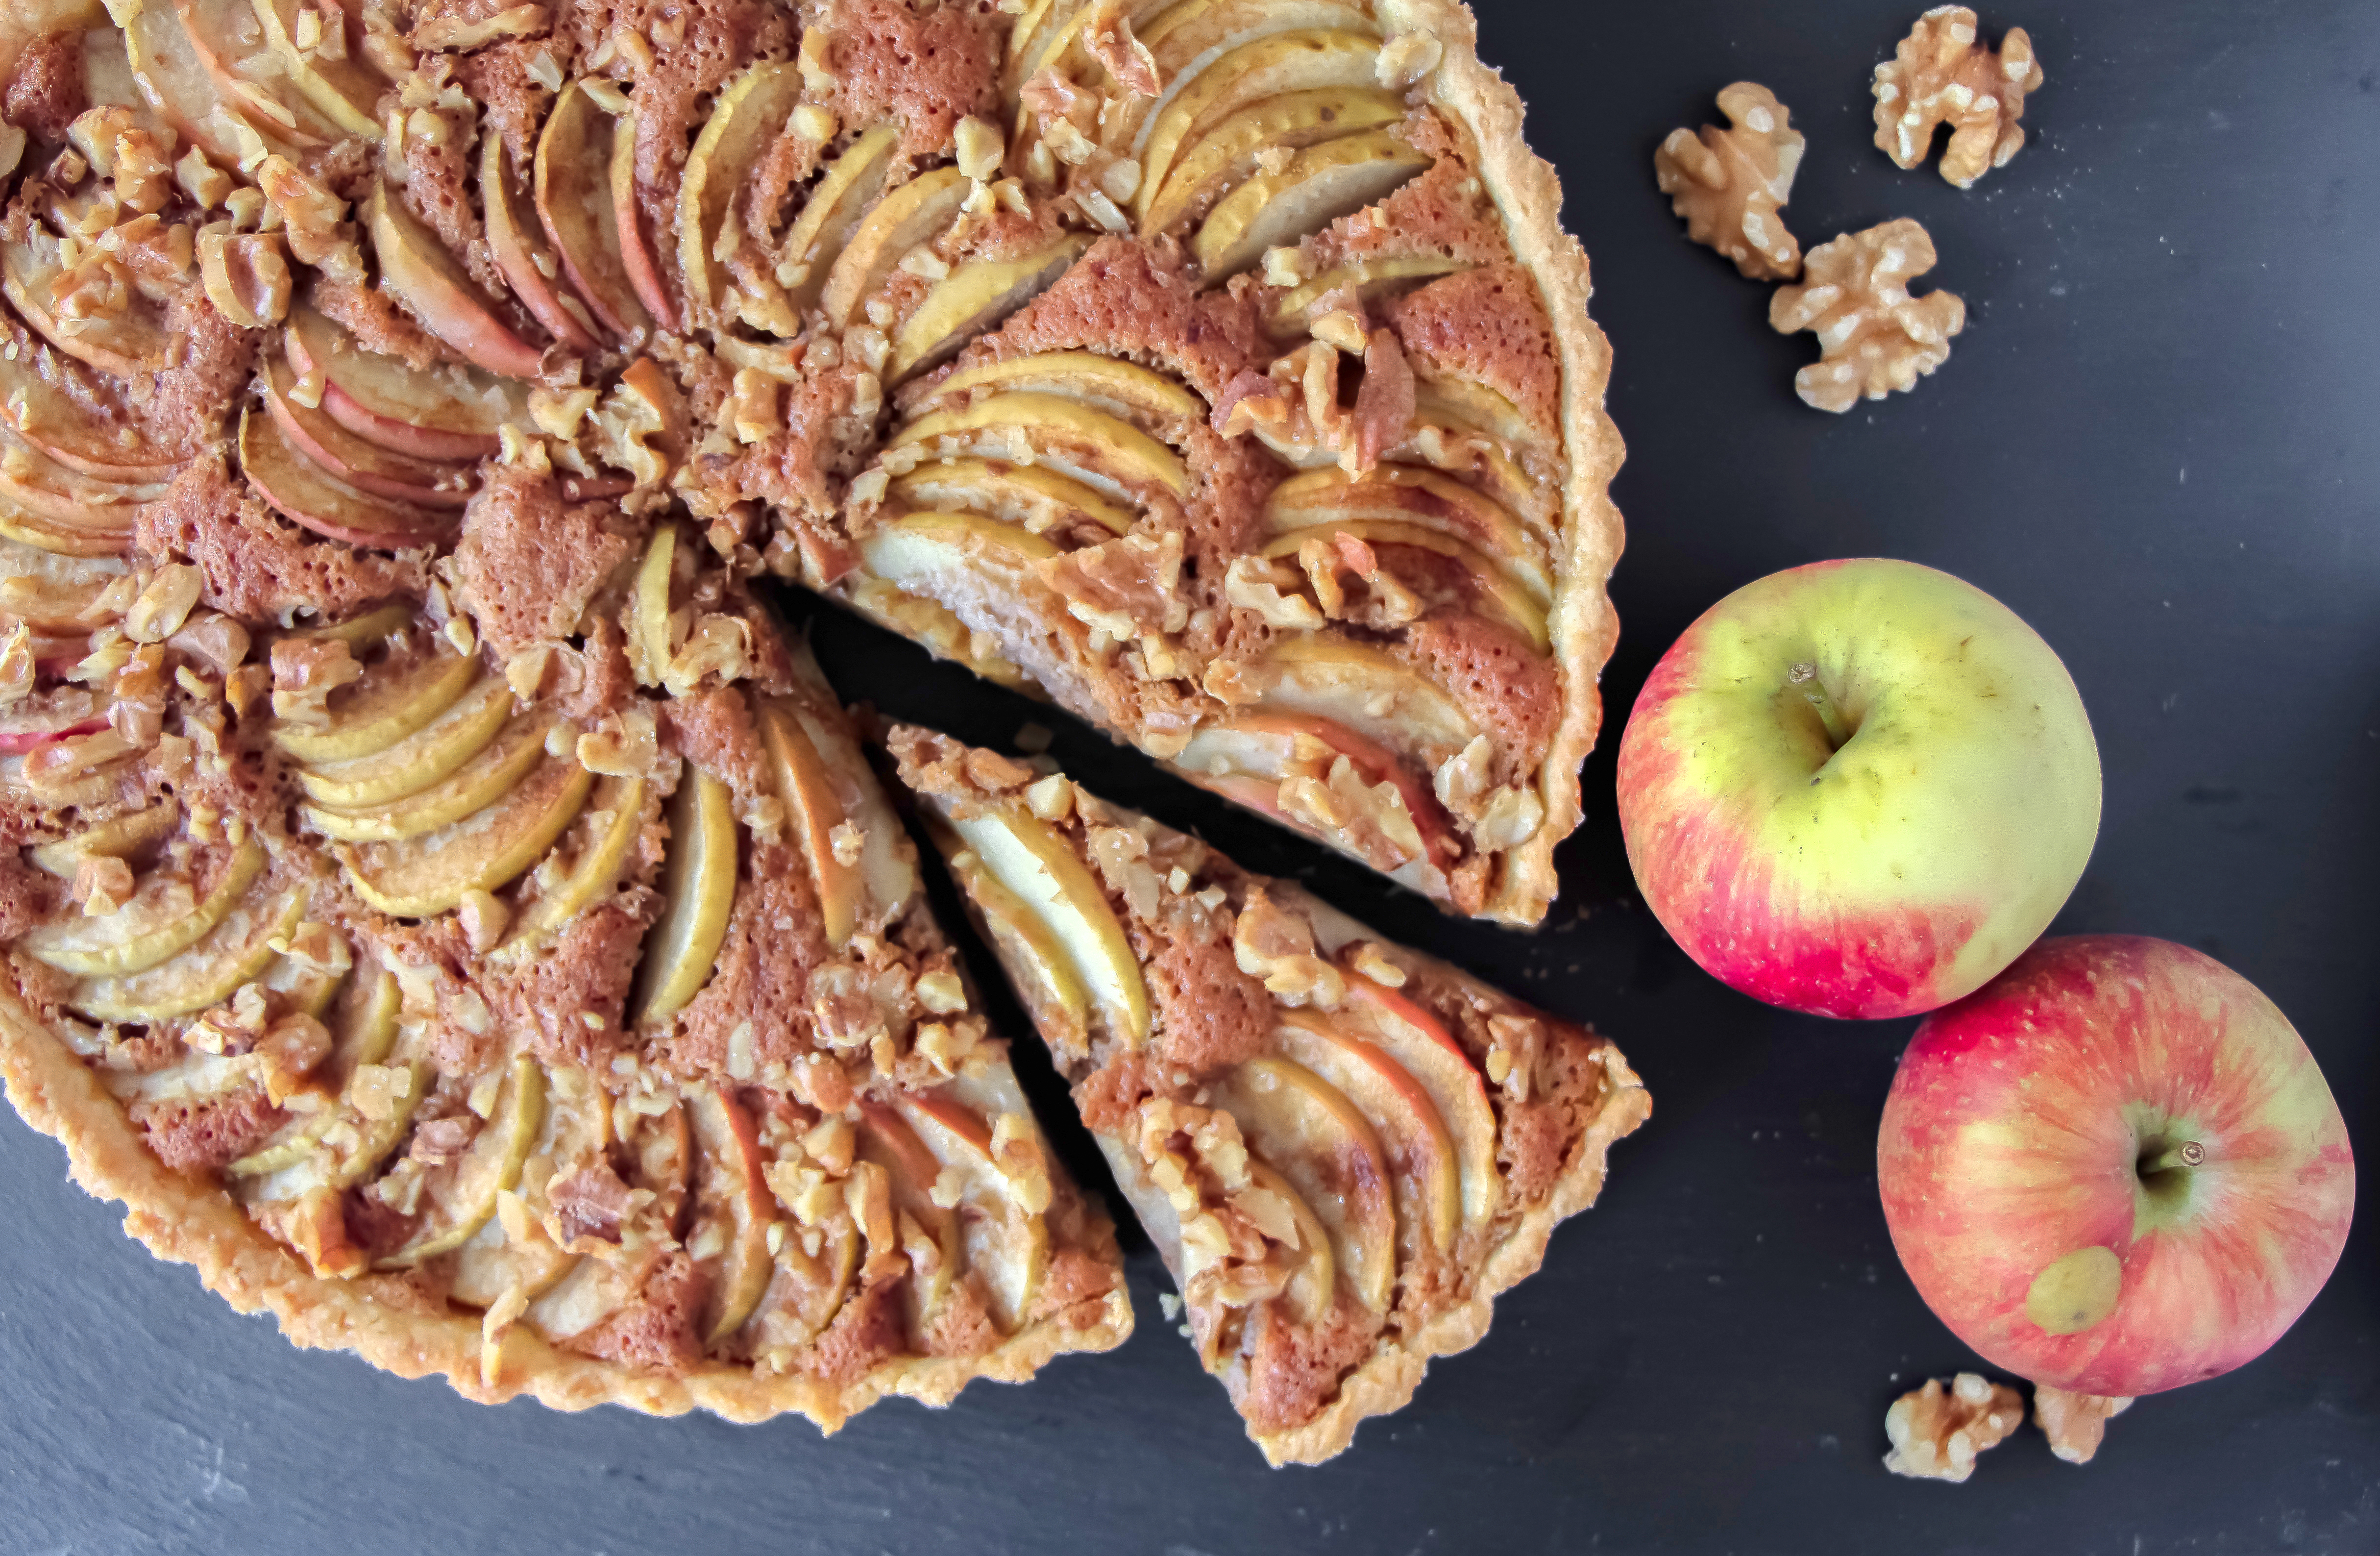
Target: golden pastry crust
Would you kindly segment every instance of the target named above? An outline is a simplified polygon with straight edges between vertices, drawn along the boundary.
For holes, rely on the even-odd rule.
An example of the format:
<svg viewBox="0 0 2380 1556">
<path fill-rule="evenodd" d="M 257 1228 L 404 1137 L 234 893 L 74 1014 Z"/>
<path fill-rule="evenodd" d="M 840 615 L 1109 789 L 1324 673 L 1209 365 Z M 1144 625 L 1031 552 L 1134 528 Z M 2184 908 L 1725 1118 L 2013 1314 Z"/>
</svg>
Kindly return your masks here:
<svg viewBox="0 0 2380 1556">
<path fill-rule="evenodd" d="M 838 1391 L 803 1374 L 757 1378 L 750 1369 L 709 1364 L 680 1378 L 640 1372 L 552 1347 L 524 1327 L 508 1331 L 493 1380 L 483 1375 L 482 1323 L 463 1315 L 433 1316 L 374 1297 L 369 1286 L 311 1275 L 289 1250 L 257 1226 L 216 1185 L 171 1172 L 151 1152 L 91 1071 L 12 993 L 0 990 L 0 1076 L 19 1116 L 66 1147 L 70 1178 L 89 1194 L 125 1205 L 125 1232 L 161 1259 L 192 1266 L 203 1283 L 242 1314 L 270 1313 L 293 1344 L 349 1352 L 404 1379 L 439 1376 L 467 1398 L 487 1404 L 529 1396 L 552 1408 L 573 1411 L 611 1404 L 662 1416 L 702 1409 L 742 1423 L 798 1412 L 829 1433 L 880 1398 L 898 1396 L 945 1406 L 973 1380 L 1022 1382 L 1058 1354 L 1111 1349 L 1129 1337 L 1133 1321 L 1129 1298 L 1121 1283 L 1100 1299 L 1096 1316 L 1078 1327 L 1039 1325 L 975 1357 L 907 1356 Z"/>
</svg>

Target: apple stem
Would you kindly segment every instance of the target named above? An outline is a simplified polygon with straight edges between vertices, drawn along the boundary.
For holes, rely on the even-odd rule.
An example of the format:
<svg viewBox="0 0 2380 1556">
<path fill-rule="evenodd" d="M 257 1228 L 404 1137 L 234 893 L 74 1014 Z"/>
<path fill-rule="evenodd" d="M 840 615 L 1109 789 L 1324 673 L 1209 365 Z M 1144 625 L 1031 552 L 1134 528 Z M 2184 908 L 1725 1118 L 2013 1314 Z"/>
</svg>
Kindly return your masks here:
<svg viewBox="0 0 2380 1556">
<path fill-rule="evenodd" d="M 2203 1164 L 2205 1159 L 2205 1150 L 2198 1142 L 2187 1142 L 2165 1149 L 2140 1163 L 2138 1169 L 2140 1175 L 2147 1176 L 2180 1166 L 2196 1167 Z"/>
<path fill-rule="evenodd" d="M 1796 663 L 1789 672 L 1789 681 L 1800 687 L 1820 720 L 1831 750 L 1840 750 L 1850 739 L 1853 732 L 1845 723 L 1818 677 L 1817 668 L 1813 663 Z"/>
</svg>

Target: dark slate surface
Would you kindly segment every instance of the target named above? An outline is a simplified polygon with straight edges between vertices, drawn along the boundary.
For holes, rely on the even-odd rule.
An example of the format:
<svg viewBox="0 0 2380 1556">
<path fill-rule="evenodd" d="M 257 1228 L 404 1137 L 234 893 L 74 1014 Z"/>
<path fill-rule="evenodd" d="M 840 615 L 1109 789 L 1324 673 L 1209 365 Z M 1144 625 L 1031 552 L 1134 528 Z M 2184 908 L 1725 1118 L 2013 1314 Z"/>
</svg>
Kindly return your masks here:
<svg viewBox="0 0 2380 1556">
<path fill-rule="evenodd" d="M 529 1552 L 1486 1551 L 2252 1553 L 2380 1550 L 2380 1248 L 2366 1230 L 2305 1320 L 2252 1368 L 2135 1408 L 2087 1470 L 2058 1465 L 2029 1430 L 1958 1489 L 1895 1481 L 1879 1469 L 1884 1406 L 1912 1379 L 1972 1364 L 1898 1270 L 1872 1185 L 1874 1123 L 1908 1024 L 1841 1027 L 1760 1009 L 1699 975 L 1633 902 L 1609 807 L 1609 740 L 1586 771 L 1594 818 L 1562 854 L 1565 896 L 1537 937 L 1446 923 L 1257 823 L 1224 815 L 1068 726 L 1058 750 L 1109 793 L 1202 828 L 1255 867 L 1305 872 L 1333 900 L 1617 1036 L 1653 1088 L 1658 1117 L 1618 1151 L 1604 1204 L 1557 1235 L 1545 1272 L 1507 1297 L 1484 1344 L 1438 1366 L 1415 1404 L 1321 1471 L 1269 1472 L 1156 1307 L 1157 1261 L 1135 1245 L 1141 1332 L 1119 1355 L 1061 1361 L 1029 1389 L 979 1387 L 943 1415 L 893 1403 L 823 1443 L 810 1428 L 482 1409 L 337 1355 L 300 1354 L 122 1238 L 115 1213 L 65 1185 L 58 1149 L 9 1117 L 0 1129 L 9 1234 L 0 1288 L 0 1552 Z M 1534 142 L 1561 168 L 1619 362 L 1610 404 L 1633 447 L 1618 492 L 1632 535 L 1615 590 L 1628 630 L 1607 681 L 1617 723 L 1658 650 L 1720 593 L 1772 569 L 1830 554 L 1896 553 L 1962 574 L 2016 607 L 2067 657 L 2101 738 L 2107 801 L 2096 856 L 2060 926 L 2158 933 L 2218 954 L 2270 992 L 2314 1046 L 2351 1124 L 2372 1138 L 2380 899 L 2380 441 L 2374 434 L 2380 216 L 2380 6 L 2316 0 L 2095 0 L 1987 16 L 2029 26 L 2048 72 L 2021 158 L 1970 194 L 1890 165 L 1868 145 L 1867 74 L 1920 7 L 1904 0 L 1675 0 L 1622 7 L 1490 0 L 1485 46 L 1531 101 Z M 1912 395 L 1831 419 L 1801 407 L 1788 383 L 1810 346 L 1766 332 L 1767 293 L 1683 241 L 1649 176 L 1651 147 L 1741 76 L 1770 83 L 1813 138 L 1790 218 L 1805 243 L 1903 213 L 1929 225 L 1971 321 L 1948 368 Z M 816 623 L 821 656 L 847 695 L 997 741 L 1030 713 L 831 612 Z"/>
</svg>

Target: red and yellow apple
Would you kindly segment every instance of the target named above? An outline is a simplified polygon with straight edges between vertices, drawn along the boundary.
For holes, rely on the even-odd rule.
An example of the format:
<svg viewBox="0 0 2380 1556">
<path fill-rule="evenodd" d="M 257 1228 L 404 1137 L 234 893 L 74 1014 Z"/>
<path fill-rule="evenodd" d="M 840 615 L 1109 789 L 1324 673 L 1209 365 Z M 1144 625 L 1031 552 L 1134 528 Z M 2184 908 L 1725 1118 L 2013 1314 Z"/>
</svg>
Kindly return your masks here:
<svg viewBox="0 0 2380 1556">
<path fill-rule="evenodd" d="M 1902 1058 L 1884 1112 L 1876 1158 L 1883 1207 L 1897 1252 L 1929 1307 L 1966 1343 L 1996 1366 L 2051 1387 L 2099 1396 L 2138 1396 L 2215 1377 L 2258 1356 L 2304 1311 L 2339 1258 L 2354 1208 L 2354 1164 L 2341 1113 L 2305 1043 L 2273 1003 L 2239 975 L 2200 953 L 2154 938 L 2085 935 L 2041 942 L 1985 988 L 1926 1018 Z"/>
<path fill-rule="evenodd" d="M 1963 581 L 1913 563 L 1872 559 L 1812 564 L 1754 582 L 1713 606 L 1662 657 L 1636 701 L 1618 753 L 1618 804 L 1631 864 L 1647 905 L 1696 963 L 1735 989 L 1777 1005 L 1840 1017 L 1887 1018 L 1927 1012 L 1982 987 L 2046 929 L 2080 878 L 2097 833 L 2101 789 L 2097 750 L 2079 693 L 2055 652 L 2007 606 Z"/>
</svg>

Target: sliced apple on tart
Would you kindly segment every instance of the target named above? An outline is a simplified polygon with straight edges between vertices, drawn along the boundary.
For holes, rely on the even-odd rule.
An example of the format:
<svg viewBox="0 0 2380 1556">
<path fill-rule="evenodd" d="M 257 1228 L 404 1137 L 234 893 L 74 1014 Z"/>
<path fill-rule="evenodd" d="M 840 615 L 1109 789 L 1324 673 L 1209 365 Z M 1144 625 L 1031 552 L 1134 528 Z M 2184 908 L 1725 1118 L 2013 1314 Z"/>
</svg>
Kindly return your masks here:
<svg viewBox="0 0 2380 1556">
<path fill-rule="evenodd" d="M 862 131 L 827 168 L 810 192 L 782 242 L 783 263 L 795 278 L 785 284 L 791 306 L 797 311 L 816 306 L 834 269 L 863 218 L 881 194 L 901 139 L 896 126 L 878 125 Z"/>
<path fill-rule="evenodd" d="M 524 1167 L 545 1124 L 548 1078 L 537 1060 L 523 1054 L 509 1061 L 486 1116 L 462 1153 L 424 1172 L 417 1229 L 404 1244 L 377 1261 L 379 1269 L 404 1269 L 464 1246 L 496 1213 L 499 1194 L 517 1188 Z"/>
<path fill-rule="evenodd" d="M 1228 115 L 1177 156 L 1161 188 L 1148 201 L 1139 226 L 1147 236 L 1166 232 L 1203 215 L 1221 196 L 1259 170 L 1264 154 L 1296 151 L 1341 136 L 1400 123 L 1407 112 L 1400 97 L 1378 88 L 1329 88 L 1281 93 Z"/>
<path fill-rule="evenodd" d="M 573 288 L 616 346 L 634 346 L 654 322 L 629 273 L 614 197 L 614 118 L 599 105 L 583 79 L 567 84 L 557 97 L 539 137 L 532 170 L 535 206 L 540 222 Z"/>
<path fill-rule="evenodd" d="M 1005 1333 L 1019 1328 L 1039 1291 L 1049 1262 L 1050 1231 L 1026 1179 L 1045 1159 L 1045 1150 L 1012 1073 L 963 1074 L 946 1089 L 901 1095 L 895 1105 L 946 1174 L 954 1174 L 961 1244 L 966 1266 L 983 1281 L 995 1321 Z M 995 1121 L 1005 1117 L 1029 1148 L 1023 1155 L 1031 1165 L 1018 1169 L 995 1149 Z"/>
<path fill-rule="evenodd" d="M 1135 157 L 1144 155 L 1157 119 L 1213 65 L 1268 37 L 1287 31 L 1336 32 L 1365 36 L 1376 35 L 1375 24 L 1359 7 L 1338 0 L 1177 0 L 1136 30 L 1140 42 L 1149 50 L 1160 88 L 1155 98 L 1128 97 L 1102 128 L 1102 142 Z"/>
<path fill-rule="evenodd" d="M 482 809 L 424 834 L 400 841 L 332 845 L 357 893 L 374 909 L 392 918 L 422 918 L 451 910 L 472 891 L 494 891 L 525 872 L 540 860 L 578 813 L 592 785 L 593 775 L 570 758 L 545 757 L 508 792 Z"/>
<path fill-rule="evenodd" d="M 171 451 L 158 447 L 145 429 L 122 413 L 103 408 L 103 390 L 47 343 L 25 340 L 12 357 L 0 350 L 0 416 L 18 437 L 53 460 L 84 475 L 124 483 L 170 480 L 187 462 Z"/>
<path fill-rule="evenodd" d="M 783 128 L 803 91 L 800 72 L 791 62 L 761 61 L 749 67 L 720 91 L 686 159 L 680 180 L 678 213 L 678 263 L 688 293 L 699 308 L 722 308 L 727 281 L 713 257 L 730 212 L 761 155 Z"/>
<path fill-rule="evenodd" d="M 515 187 L 503 135 L 483 134 L 479 164 L 479 188 L 491 256 L 516 298 L 566 352 L 583 356 L 594 352 L 599 346 L 592 316 L 561 274 L 558 261 L 533 213 L 524 205 L 525 195 Z"/>
<path fill-rule="evenodd" d="M 378 179 L 366 204 L 365 221 L 380 269 L 380 284 L 422 327 L 471 363 L 492 373 L 525 381 L 538 376 L 543 355 L 499 317 L 492 303 L 431 232 Z"/>
<path fill-rule="evenodd" d="M 773 1273 L 774 1259 L 769 1246 L 769 1231 L 775 1220 L 774 1200 L 763 1176 L 764 1161 L 753 1118 L 735 1098 L 712 1087 L 690 1092 L 686 1103 L 694 1146 L 693 1223 L 685 1241 L 708 1276 L 706 1302 L 698 1326 L 707 1344 L 715 1344 L 743 1327 L 759 1305 Z"/>
<path fill-rule="evenodd" d="M 691 1002 L 707 981 L 733 913 L 738 877 L 738 830 L 732 791 L 724 781 L 688 765 L 669 807 L 669 850 L 660 883 L 663 910 L 645 943 L 635 1020 L 641 1026 L 666 1021 Z"/>
<path fill-rule="evenodd" d="M 358 435 L 319 407 L 309 407 L 297 397 L 297 374 L 285 358 L 262 363 L 261 375 L 264 405 L 286 441 L 332 477 L 371 495 L 429 508 L 462 508 L 470 497 L 471 473 L 468 466 L 435 463 L 396 452 Z"/>
<path fill-rule="evenodd" d="M 885 371 L 885 382 L 894 384 L 941 364 L 980 334 L 991 329 L 1053 284 L 1090 242 L 1088 235 L 1069 234 L 1050 245 L 1014 258 L 965 260 L 930 288 L 903 322 L 894 338 Z"/>
<path fill-rule="evenodd" d="M 924 463 L 888 482 L 887 502 L 904 509 L 978 514 L 1039 535 L 1062 527 L 1088 523 L 1117 536 L 1130 532 L 1137 515 L 1080 482 L 1038 466 L 1019 466 L 1002 460 L 962 457 Z"/>
<path fill-rule="evenodd" d="M 1200 224 L 1188 248 L 1211 284 L 1256 265 L 1268 249 L 1298 242 L 1335 220 L 1372 205 L 1427 168 L 1431 160 L 1390 130 L 1376 128 L 1322 141 L 1294 153 L 1280 172 L 1261 172 L 1241 183 L 1218 202 Z"/>
<path fill-rule="evenodd" d="M 891 190 L 860 218 L 831 266 L 820 296 L 820 306 L 838 329 L 849 323 L 861 306 L 892 275 L 902 258 L 913 249 L 941 235 L 956 218 L 972 185 L 954 166 L 930 170 Z"/>
<path fill-rule="evenodd" d="M 1142 176 L 1135 211 L 1144 214 L 1170 177 L 1179 155 L 1225 119 L 1258 103 L 1290 92 L 1376 90 L 1379 39 L 1368 31 L 1337 26 L 1272 30 L 1215 56 L 1184 81 L 1164 106 L 1148 117 L 1139 144 Z"/>
<path fill-rule="evenodd" d="M 647 783 L 643 778 L 608 775 L 598 781 L 575 825 L 584 833 L 558 879 L 540 888 L 515 919 L 509 936 L 488 954 L 497 966 L 518 961 L 564 930 L 580 915 L 609 895 L 625 876 L 644 820 Z"/>
<path fill-rule="evenodd" d="M 932 411 L 903 426 L 888 446 L 893 450 L 921 444 L 940 451 L 996 459 L 1013 456 L 1020 441 L 1037 463 L 1087 485 L 1111 498 L 1129 502 L 1135 489 L 1157 488 L 1179 499 L 1189 494 L 1189 476 L 1182 457 L 1170 447 L 1126 420 L 1058 394 L 1010 391 L 994 393 L 954 408 Z"/>
<path fill-rule="evenodd" d="M 164 370 L 178 353 L 180 337 L 166 331 L 153 309 L 136 297 L 120 311 L 68 320 L 57 313 L 54 300 L 66 285 L 60 240 L 42 227 L 30 225 L 21 240 L 0 240 L 0 290 L 25 322 L 58 352 L 119 379 L 128 380 Z"/>
<path fill-rule="evenodd" d="M 452 535 L 459 516 L 362 491 L 335 476 L 306 456 L 273 416 L 244 409 L 237 443 L 242 473 L 269 505 L 301 527 L 330 539 L 367 548 L 399 550 L 432 544 Z"/>
<path fill-rule="evenodd" d="M 397 358 L 368 350 L 340 325 L 302 303 L 294 310 L 283 341 L 290 365 L 301 378 L 320 376 L 322 410 L 352 433 L 390 451 L 429 461 L 475 461 L 499 453 L 501 424 L 528 421 L 527 400 L 517 383 L 453 362 L 419 370 Z"/>
<path fill-rule="evenodd" d="M 141 95 L 162 121 L 183 140 L 194 142 L 221 165 L 237 165 L 249 152 L 248 137 L 254 136 L 268 143 L 290 144 L 276 115 L 260 112 L 260 103 L 251 97 L 226 98 L 207 68 L 175 5 L 163 3 L 135 7 L 121 25 L 127 61 Z M 252 88 L 261 98 L 262 88 Z"/>
<path fill-rule="evenodd" d="M 383 131 L 373 111 L 390 82 L 369 64 L 362 44 L 365 30 L 350 5 L 343 2 L 309 7 L 302 0 L 249 0 L 251 8 L 291 87 L 340 134 L 378 142 Z M 310 30 L 317 37 L 311 44 L 300 41 Z M 310 8 L 316 18 L 310 25 L 303 17 Z"/>
</svg>

